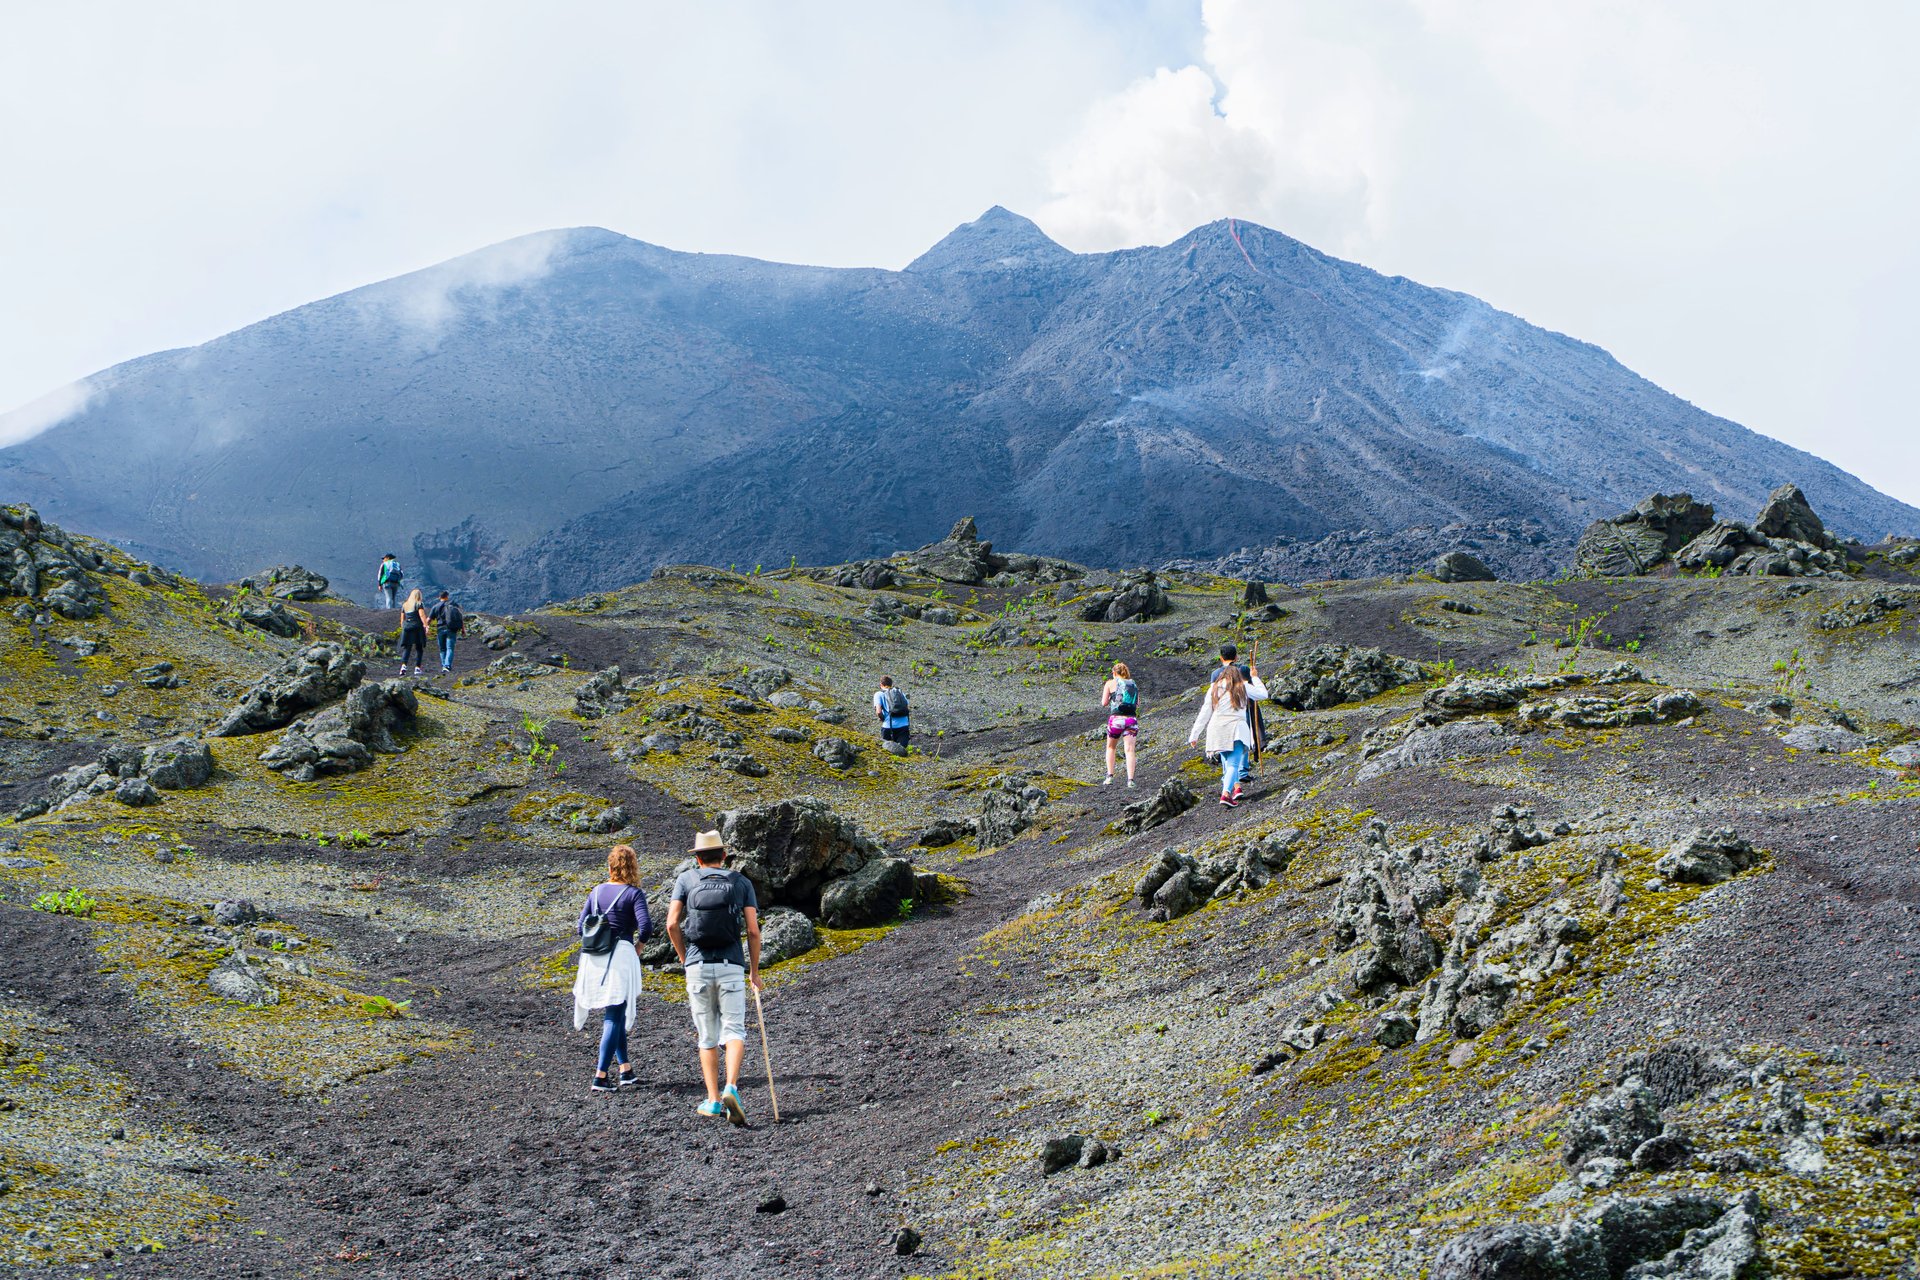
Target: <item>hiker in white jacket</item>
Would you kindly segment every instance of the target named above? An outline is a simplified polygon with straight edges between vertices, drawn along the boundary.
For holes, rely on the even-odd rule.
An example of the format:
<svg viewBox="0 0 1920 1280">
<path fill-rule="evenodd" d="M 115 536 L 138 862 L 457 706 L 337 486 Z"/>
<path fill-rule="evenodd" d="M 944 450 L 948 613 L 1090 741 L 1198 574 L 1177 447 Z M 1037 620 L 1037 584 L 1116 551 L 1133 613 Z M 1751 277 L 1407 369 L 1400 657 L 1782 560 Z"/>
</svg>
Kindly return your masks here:
<svg viewBox="0 0 1920 1280">
<path fill-rule="evenodd" d="M 1200 743 L 1204 734 L 1207 755 L 1218 754 L 1223 769 L 1221 804 L 1229 808 L 1237 807 L 1241 797 L 1240 779 L 1245 769 L 1254 741 L 1251 719 L 1253 703 L 1266 699 L 1268 691 L 1258 677 L 1257 666 L 1249 667 L 1250 678 L 1243 677 L 1237 666 L 1227 665 L 1224 674 L 1214 680 L 1203 694 L 1200 709 L 1189 735 L 1189 746 Z"/>
</svg>

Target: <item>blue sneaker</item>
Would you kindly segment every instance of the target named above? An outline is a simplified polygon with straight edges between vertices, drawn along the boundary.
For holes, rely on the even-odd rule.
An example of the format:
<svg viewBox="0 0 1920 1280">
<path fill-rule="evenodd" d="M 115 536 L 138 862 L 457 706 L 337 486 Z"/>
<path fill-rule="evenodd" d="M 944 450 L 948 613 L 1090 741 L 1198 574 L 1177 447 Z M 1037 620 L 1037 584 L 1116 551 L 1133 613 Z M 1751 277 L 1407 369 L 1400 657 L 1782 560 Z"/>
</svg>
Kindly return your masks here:
<svg viewBox="0 0 1920 1280">
<path fill-rule="evenodd" d="M 697 1108 L 698 1114 L 705 1117 L 719 1117 L 727 1114 L 721 1104 L 717 1101 L 707 1100 L 700 1103 Z"/>
<path fill-rule="evenodd" d="M 735 1086 L 729 1083 L 722 1092 L 721 1102 L 728 1120 L 736 1126 L 745 1126 L 746 1117 L 741 1099 Z"/>
</svg>

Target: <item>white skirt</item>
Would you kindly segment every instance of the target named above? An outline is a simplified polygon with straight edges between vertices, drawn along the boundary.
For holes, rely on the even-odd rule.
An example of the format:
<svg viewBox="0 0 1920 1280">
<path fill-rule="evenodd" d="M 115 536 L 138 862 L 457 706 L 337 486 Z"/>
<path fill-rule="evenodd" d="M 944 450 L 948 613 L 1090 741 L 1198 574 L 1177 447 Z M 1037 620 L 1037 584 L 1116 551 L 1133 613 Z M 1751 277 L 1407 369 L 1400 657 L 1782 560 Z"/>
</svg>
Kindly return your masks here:
<svg viewBox="0 0 1920 1280">
<path fill-rule="evenodd" d="M 627 1025 L 631 1027 L 637 1018 L 639 998 L 642 990 L 642 972 L 635 947 L 622 938 L 610 955 L 594 956 L 583 953 L 580 957 L 573 989 L 575 1030 L 583 1029 L 591 1012 L 622 1003 L 627 1005 Z"/>
</svg>

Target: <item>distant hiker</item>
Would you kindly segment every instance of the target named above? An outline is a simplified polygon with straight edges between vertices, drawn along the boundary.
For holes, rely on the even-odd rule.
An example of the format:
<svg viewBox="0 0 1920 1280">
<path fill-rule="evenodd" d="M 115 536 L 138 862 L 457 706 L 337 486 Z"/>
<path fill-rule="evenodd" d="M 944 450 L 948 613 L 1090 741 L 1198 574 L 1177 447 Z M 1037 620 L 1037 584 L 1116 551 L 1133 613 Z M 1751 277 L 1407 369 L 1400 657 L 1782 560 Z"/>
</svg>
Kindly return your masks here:
<svg viewBox="0 0 1920 1280">
<path fill-rule="evenodd" d="M 1237 807 L 1241 797 L 1241 780 L 1252 746 L 1253 734 L 1251 720 L 1253 704 L 1267 696 L 1267 689 L 1257 676 L 1257 666 L 1248 668 L 1249 678 L 1243 676 L 1241 666 L 1230 663 L 1224 667 L 1222 676 L 1212 682 L 1202 696 L 1201 707 L 1189 735 L 1189 745 L 1198 744 L 1205 735 L 1205 749 L 1210 758 L 1218 754 L 1222 767 L 1221 805 L 1230 808 Z"/>
<path fill-rule="evenodd" d="M 383 606 L 390 609 L 396 607 L 404 575 L 401 567 L 395 556 L 390 553 L 383 556 L 377 574 L 377 585 L 382 594 Z"/>
<path fill-rule="evenodd" d="M 1251 707 L 1250 718 L 1253 737 L 1248 760 L 1242 772 L 1243 779 L 1250 780 L 1263 753 L 1265 744 L 1264 722 L 1257 699 Z M 1222 678 L 1229 667 L 1237 667 L 1244 681 L 1252 681 L 1252 670 L 1248 664 L 1238 662 L 1237 648 L 1232 642 L 1222 643 L 1219 651 L 1220 665 L 1213 670 L 1212 677 L 1216 681 Z"/>
<path fill-rule="evenodd" d="M 408 655 L 412 656 L 415 676 L 421 675 L 427 639 L 427 626 L 428 616 L 423 605 L 423 593 L 417 587 L 409 593 L 401 612 L 401 661 L 399 675 L 407 675 Z"/>
<path fill-rule="evenodd" d="M 1135 787 L 1136 751 L 1139 703 L 1138 688 L 1126 663 L 1117 661 L 1113 666 L 1111 678 L 1104 683 L 1100 704 L 1107 712 L 1105 743 L 1106 774 L 1102 785 L 1111 785 L 1113 781 L 1117 740 L 1124 742 L 1127 788 Z"/>
<path fill-rule="evenodd" d="M 754 887 L 746 877 L 723 866 L 726 850 L 717 830 L 698 833 L 692 851 L 697 865 L 681 873 L 673 885 L 666 928 L 670 940 L 684 967 L 689 1006 L 698 1035 L 701 1067 L 708 1098 L 696 1108 L 701 1116 L 726 1116 L 735 1126 L 746 1123 L 737 1083 L 745 1050 L 745 1016 L 747 983 L 760 990 L 761 935 Z M 725 1086 L 720 1087 L 721 1052 L 725 1054 Z"/>
<path fill-rule="evenodd" d="M 618 845 L 607 855 L 607 880 L 588 895 L 577 924 L 581 952 L 573 989 L 575 1030 L 583 1029 L 589 1012 L 596 1009 L 602 1012 L 602 1029 L 596 1073 L 589 1090 L 607 1093 L 636 1083 L 629 1060 L 627 1035 L 643 985 L 636 945 L 651 933 L 651 922 L 645 898 L 639 891 L 636 854 L 630 846 Z M 617 1081 L 608 1074 L 616 1062 L 619 1068 Z"/>
<path fill-rule="evenodd" d="M 897 742 L 904 748 L 908 745 L 910 730 L 910 710 L 907 698 L 903 691 L 896 687 L 890 676 L 882 676 L 879 688 L 873 696 L 873 705 L 881 725 L 881 740 Z"/>
<path fill-rule="evenodd" d="M 439 651 L 442 673 L 451 673 L 456 641 L 464 630 L 464 613 L 457 604 L 451 600 L 448 592 L 442 590 L 435 605 L 429 610 L 428 617 L 434 624 Z"/>
</svg>

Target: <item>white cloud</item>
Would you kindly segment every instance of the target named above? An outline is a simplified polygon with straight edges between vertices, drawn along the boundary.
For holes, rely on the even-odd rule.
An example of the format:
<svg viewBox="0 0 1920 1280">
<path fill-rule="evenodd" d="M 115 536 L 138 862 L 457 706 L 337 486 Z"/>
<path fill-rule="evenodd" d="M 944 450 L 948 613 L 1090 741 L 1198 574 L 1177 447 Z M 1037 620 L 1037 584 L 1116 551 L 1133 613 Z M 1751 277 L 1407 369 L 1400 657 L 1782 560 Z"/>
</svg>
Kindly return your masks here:
<svg viewBox="0 0 1920 1280">
<path fill-rule="evenodd" d="M 19 443 L 56 426 L 84 410 L 100 394 L 92 382 L 84 380 L 63 386 L 9 412 L 0 413 L 0 447 Z"/>
<path fill-rule="evenodd" d="M 458 314 L 489 308 L 499 290 L 531 284 L 551 273 L 557 256 L 567 247 L 571 233 L 563 228 L 519 237 L 390 281 L 362 296 L 365 305 L 434 341 Z"/>
</svg>

